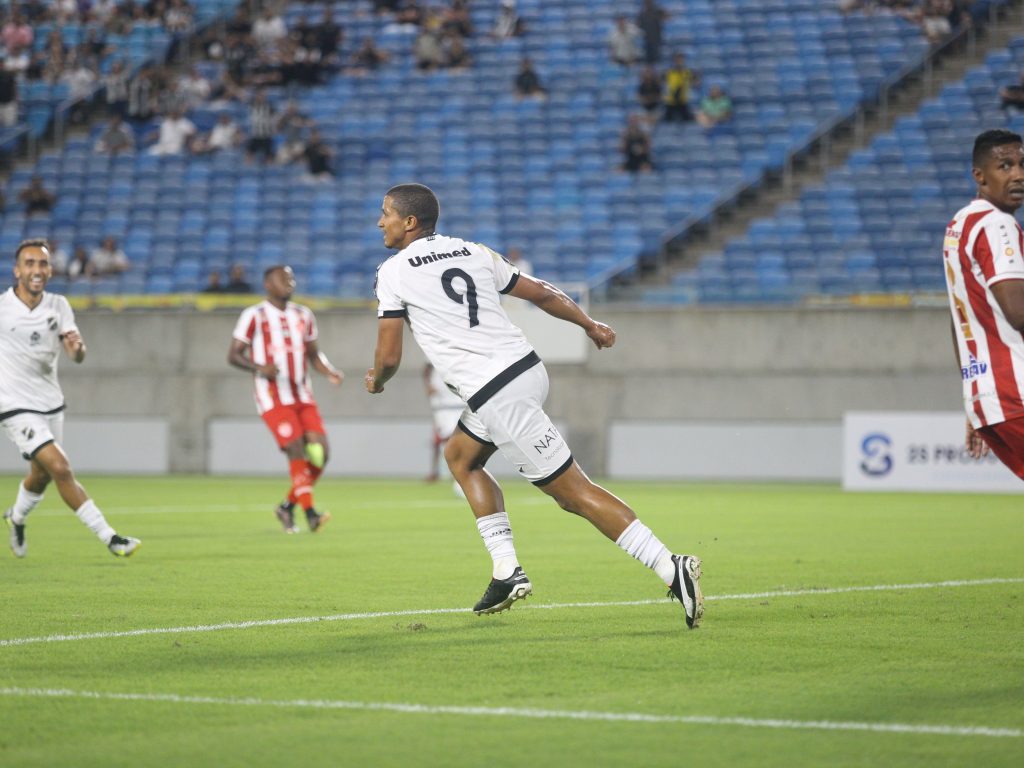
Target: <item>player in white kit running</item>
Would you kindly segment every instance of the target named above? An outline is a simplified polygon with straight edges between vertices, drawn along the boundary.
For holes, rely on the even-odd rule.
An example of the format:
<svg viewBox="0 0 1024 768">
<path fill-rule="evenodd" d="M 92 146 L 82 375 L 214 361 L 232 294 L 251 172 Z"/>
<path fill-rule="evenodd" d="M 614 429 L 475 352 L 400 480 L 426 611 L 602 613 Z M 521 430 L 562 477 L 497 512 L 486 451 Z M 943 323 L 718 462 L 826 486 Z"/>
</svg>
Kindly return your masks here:
<svg viewBox="0 0 1024 768">
<path fill-rule="evenodd" d="M 544 365 L 519 328 L 512 324 L 500 303 L 502 293 L 524 299 L 557 318 L 581 326 L 598 349 L 613 346 L 616 333 L 609 327 L 592 319 L 558 288 L 524 274 L 487 246 L 435 233 L 440 207 L 432 190 L 420 184 L 401 184 L 387 191 L 378 223 L 386 248 L 399 250 L 379 267 L 377 280 L 378 334 L 374 365 L 364 377 L 369 393 L 380 393 L 401 362 L 404 327 L 407 321 L 418 344 L 449 388 L 467 404 L 444 453 L 451 472 L 464 491 L 493 562 L 492 580 L 473 610 L 478 614 L 499 612 L 532 593 L 532 586 L 517 558 L 501 489 L 484 464 L 499 449 L 523 476 L 553 498 L 564 509 L 584 517 L 632 556 L 656 572 L 683 606 L 688 627 L 698 626 L 703 613 L 699 557 L 672 554 L 622 500 L 592 482 L 574 461 L 570 449 L 542 408 L 549 389 Z"/>
<path fill-rule="evenodd" d="M 14 270 L 16 285 L 0 295 L 0 422 L 8 436 L 29 463 L 29 473 L 19 485 L 15 503 L 2 515 L 9 529 L 11 550 L 19 558 L 27 554 L 25 518 L 42 499 L 45 490 L 52 479 L 65 503 L 88 528 L 117 556 L 130 556 L 141 543 L 138 539 L 118 535 L 76 479 L 62 446 L 64 399 L 57 377 L 58 359 L 62 348 L 72 360 L 79 364 L 85 359 L 86 347 L 65 296 L 44 292 L 52 273 L 49 246 L 44 238 L 22 241 L 16 251 Z"/>
</svg>

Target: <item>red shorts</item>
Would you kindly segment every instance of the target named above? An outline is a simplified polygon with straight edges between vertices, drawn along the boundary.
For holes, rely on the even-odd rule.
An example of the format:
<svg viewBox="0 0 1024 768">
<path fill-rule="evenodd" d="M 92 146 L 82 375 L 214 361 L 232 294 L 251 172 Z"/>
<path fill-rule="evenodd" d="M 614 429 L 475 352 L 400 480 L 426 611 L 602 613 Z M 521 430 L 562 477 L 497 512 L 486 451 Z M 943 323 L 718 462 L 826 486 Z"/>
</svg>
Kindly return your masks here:
<svg viewBox="0 0 1024 768">
<path fill-rule="evenodd" d="M 1024 480 L 1024 417 L 983 427 L 978 431 L 996 456 L 1012 471 Z"/>
<path fill-rule="evenodd" d="M 286 445 L 308 433 L 323 435 L 325 431 L 317 405 L 313 403 L 298 403 L 293 405 L 280 405 L 262 414 L 262 418 L 273 434 L 280 448 L 284 449 Z"/>
</svg>

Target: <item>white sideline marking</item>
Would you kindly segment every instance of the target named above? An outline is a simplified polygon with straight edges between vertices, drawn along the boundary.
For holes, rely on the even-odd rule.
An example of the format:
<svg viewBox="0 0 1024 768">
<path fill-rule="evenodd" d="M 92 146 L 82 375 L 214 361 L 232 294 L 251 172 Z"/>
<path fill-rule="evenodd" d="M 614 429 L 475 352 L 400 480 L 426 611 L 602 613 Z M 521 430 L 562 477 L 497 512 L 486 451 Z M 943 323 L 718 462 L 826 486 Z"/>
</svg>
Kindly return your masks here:
<svg viewBox="0 0 1024 768">
<path fill-rule="evenodd" d="M 80 691 L 59 689 L 2 687 L 0 695 L 12 697 L 61 698 L 188 704 L 339 710 L 381 711 L 408 714 L 506 717 L 612 722 L 728 726 L 780 729 L 877 732 L 953 736 L 977 736 L 993 738 L 1021 738 L 1024 734 L 1020 729 L 976 726 L 926 725 L 837 721 L 805 721 L 693 715 L 664 715 L 523 708 L 441 705 L 313 699 L 279 700 L 253 698 L 215 697 L 169 694 Z"/>
<path fill-rule="evenodd" d="M 436 609 L 415 609 L 395 611 L 350 613 L 319 616 L 295 617 L 172 627 L 145 628 L 130 630 L 69 634 L 56 634 L 44 636 L 4 639 L 0 639 L 0 648 L 33 644 L 154 635 L 194 633 L 313 623 L 396 617 L 470 613 L 469 608 L 440 608 Z M 1024 578 L 990 578 L 974 580 L 956 580 L 928 583 L 858 586 L 718 595 L 705 595 L 705 601 L 754 599 L 839 594 L 858 592 L 891 591 L 1024 583 Z M 626 607 L 665 604 L 667 599 L 647 600 L 523 605 L 521 609 L 539 609 L 548 610 L 573 608 Z"/>
<path fill-rule="evenodd" d="M 104 514 L 119 516 L 130 515 L 198 513 L 236 513 L 263 512 L 272 514 L 274 507 L 266 504 L 225 504 L 221 505 L 177 505 L 134 507 L 129 506 L 121 507 L 102 506 Z M 447 508 L 466 504 L 463 500 L 452 495 L 450 499 L 403 501 L 402 508 L 424 509 Z M 31 518 L 48 517 L 66 517 L 74 514 L 68 509 L 48 509 L 33 512 Z M 551 499 L 544 496 L 537 496 L 515 501 L 517 506 L 552 505 Z M 350 504 L 346 503 L 345 510 L 365 509 L 379 509 L 381 502 L 364 502 Z"/>
</svg>

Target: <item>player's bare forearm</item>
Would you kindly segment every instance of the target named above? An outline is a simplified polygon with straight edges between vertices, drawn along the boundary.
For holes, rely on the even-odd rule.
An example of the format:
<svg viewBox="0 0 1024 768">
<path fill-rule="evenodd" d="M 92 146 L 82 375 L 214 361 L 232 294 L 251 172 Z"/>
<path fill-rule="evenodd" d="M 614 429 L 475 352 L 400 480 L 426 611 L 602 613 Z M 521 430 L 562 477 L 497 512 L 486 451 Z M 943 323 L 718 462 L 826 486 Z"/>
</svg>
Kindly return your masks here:
<svg viewBox="0 0 1024 768">
<path fill-rule="evenodd" d="M 314 369 L 323 374 L 334 386 L 340 386 L 344 379 L 344 372 L 334 367 L 323 353 L 319 352 L 316 356 L 310 359 Z"/>
<path fill-rule="evenodd" d="M 276 365 L 272 363 L 262 365 L 258 364 L 249 357 L 248 352 L 248 346 L 242 342 L 234 340 L 229 350 L 227 361 L 231 365 L 245 371 L 262 375 L 268 378 L 274 378 L 278 372 Z"/>
<path fill-rule="evenodd" d="M 608 326 L 593 319 L 566 294 L 560 289 L 548 282 L 520 274 L 516 284 L 510 292 L 513 296 L 527 300 L 550 315 L 557 318 L 581 326 L 598 349 L 614 346 L 616 337 L 615 331 Z"/>
<path fill-rule="evenodd" d="M 378 325 L 378 338 L 374 358 L 374 367 L 368 370 L 365 380 L 366 390 L 373 394 L 382 392 L 385 383 L 393 377 L 398 370 L 402 359 L 403 345 L 404 320 L 400 318 L 381 318 Z"/>
</svg>

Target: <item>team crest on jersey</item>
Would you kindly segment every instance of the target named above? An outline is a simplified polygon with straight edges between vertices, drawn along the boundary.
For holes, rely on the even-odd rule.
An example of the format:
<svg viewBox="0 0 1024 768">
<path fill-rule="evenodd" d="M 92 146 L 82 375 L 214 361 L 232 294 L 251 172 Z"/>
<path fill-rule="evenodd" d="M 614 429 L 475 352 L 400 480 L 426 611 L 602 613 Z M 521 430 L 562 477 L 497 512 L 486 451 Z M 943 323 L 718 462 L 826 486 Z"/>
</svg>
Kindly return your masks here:
<svg viewBox="0 0 1024 768">
<path fill-rule="evenodd" d="M 58 325 L 57 318 L 53 316 L 47 317 L 47 325 L 50 331 L 57 331 Z"/>
</svg>

